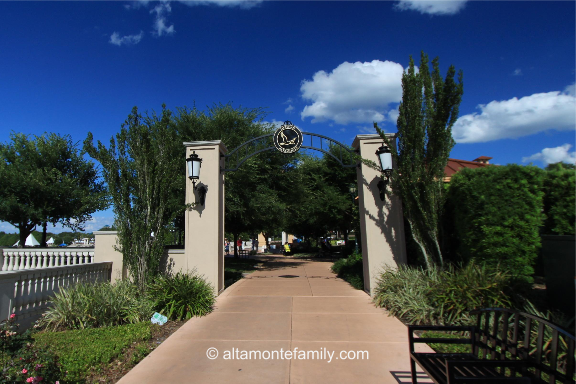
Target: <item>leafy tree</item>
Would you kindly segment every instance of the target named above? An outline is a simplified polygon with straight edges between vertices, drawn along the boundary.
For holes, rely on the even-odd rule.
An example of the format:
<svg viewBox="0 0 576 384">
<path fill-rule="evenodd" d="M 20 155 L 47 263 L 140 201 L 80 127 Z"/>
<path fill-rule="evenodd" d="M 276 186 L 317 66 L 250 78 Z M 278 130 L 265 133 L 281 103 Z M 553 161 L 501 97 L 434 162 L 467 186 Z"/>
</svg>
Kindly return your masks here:
<svg viewBox="0 0 576 384">
<path fill-rule="evenodd" d="M 575 214 L 576 210 L 575 205 L 576 198 L 575 194 L 576 176 L 573 164 L 556 163 L 546 166 L 546 173 L 544 181 L 544 212 L 546 216 L 542 233 L 547 234 L 570 235 L 575 235 Z"/>
<path fill-rule="evenodd" d="M 141 290 L 145 290 L 147 282 L 159 273 L 160 261 L 164 252 L 164 241 L 168 231 L 168 226 L 178 212 L 185 209 L 185 204 L 179 204 L 173 197 L 181 193 L 178 186 L 183 184 L 185 175 L 182 171 L 182 159 L 183 149 L 172 123 L 171 112 L 163 105 L 160 117 L 154 113 L 150 116 L 142 117 L 135 106 L 115 138 L 111 138 L 108 149 L 100 141 L 94 146 L 91 132 L 83 144 L 86 151 L 102 165 L 104 177 L 114 204 L 115 225 L 118 229 L 119 249 L 123 254 L 123 260 Z"/>
<path fill-rule="evenodd" d="M 455 81 L 456 70 L 453 66 L 449 67 L 445 79 L 440 75 L 439 58 L 432 60 L 432 73 L 429 69 L 428 56 L 422 51 L 420 65 L 417 71 L 411 56 L 409 67 L 402 77 L 403 96 L 399 108 L 399 115 L 397 123 L 398 133 L 398 148 L 391 146 L 383 132 L 375 125 L 380 135 L 392 150 L 392 154 L 397 166 L 391 177 L 391 189 L 402 199 L 405 218 L 408 222 L 414 240 L 418 245 L 423 255 L 427 267 L 437 264 L 443 265 L 443 258 L 439 240 L 439 220 L 443 204 L 443 177 L 449 154 L 454 144 L 451 129 L 458 117 L 459 107 L 463 93 L 462 70 L 458 75 L 458 82 Z"/>
<path fill-rule="evenodd" d="M 85 222 L 91 219 L 91 214 L 108 206 L 103 183 L 99 180 L 95 165 L 83 158 L 84 153 L 78 150 L 77 145 L 72 142 L 69 135 L 63 136 L 52 133 L 48 133 L 31 139 L 23 134 L 11 133 L 12 144 L 0 144 L 0 183 L 3 187 L 0 191 L 0 219 L 13 225 L 19 230 L 20 246 L 24 245 L 26 238 L 37 225 L 43 225 L 43 233 L 41 245 L 45 246 L 46 238 L 46 226 L 48 222 L 55 224 L 59 222 L 63 225 L 72 229 L 82 229 Z"/>
</svg>

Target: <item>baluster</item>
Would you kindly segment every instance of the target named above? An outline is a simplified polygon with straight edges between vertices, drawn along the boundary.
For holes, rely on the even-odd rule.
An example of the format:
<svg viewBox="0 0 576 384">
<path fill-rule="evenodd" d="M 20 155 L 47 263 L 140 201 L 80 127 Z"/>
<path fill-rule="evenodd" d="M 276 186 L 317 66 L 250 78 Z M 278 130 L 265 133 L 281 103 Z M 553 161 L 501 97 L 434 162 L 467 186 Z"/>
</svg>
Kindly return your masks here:
<svg viewBox="0 0 576 384">
<path fill-rule="evenodd" d="M 10 268 L 13 268 L 13 263 L 12 265 L 11 260 L 13 260 L 12 256 L 13 252 L 7 252 L 5 255 L 4 260 L 4 264 L 2 268 L 3 271 L 7 271 L 12 269 Z"/>
<path fill-rule="evenodd" d="M 27 251 L 24 252 L 25 256 L 24 265 L 24 269 L 30 269 L 30 262 L 31 252 Z"/>
<path fill-rule="evenodd" d="M 53 263 L 54 256 L 54 252 L 50 251 L 48 252 L 47 263 L 48 263 L 47 267 L 50 268 L 54 266 Z"/>
<path fill-rule="evenodd" d="M 89 263 L 93 263 L 94 261 L 94 252 L 92 251 L 93 252 L 89 252 Z"/>
<path fill-rule="evenodd" d="M 72 265 L 70 264 L 71 262 L 71 257 L 70 252 L 66 252 L 64 253 L 66 258 L 65 261 L 66 259 L 66 265 Z"/>
<path fill-rule="evenodd" d="M 35 269 L 36 267 L 36 262 L 37 256 L 40 252 L 33 251 L 32 253 L 31 251 L 31 258 L 30 269 Z"/>
<path fill-rule="evenodd" d="M 25 266 L 25 257 L 26 259 L 25 253 L 26 252 L 22 251 L 18 253 L 18 266 L 17 270 L 23 270 Z"/>
<path fill-rule="evenodd" d="M 38 268 L 40 268 L 42 269 L 47 267 L 47 258 L 48 252 L 46 251 L 42 251 L 38 261 Z"/>
</svg>

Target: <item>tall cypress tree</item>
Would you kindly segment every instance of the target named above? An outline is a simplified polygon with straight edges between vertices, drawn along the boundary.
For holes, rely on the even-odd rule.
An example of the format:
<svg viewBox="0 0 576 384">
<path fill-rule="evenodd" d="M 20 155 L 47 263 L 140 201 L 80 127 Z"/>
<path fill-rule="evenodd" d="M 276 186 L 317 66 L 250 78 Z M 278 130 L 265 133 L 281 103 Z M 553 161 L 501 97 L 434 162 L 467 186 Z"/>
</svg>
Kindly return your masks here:
<svg viewBox="0 0 576 384">
<path fill-rule="evenodd" d="M 397 123 L 398 135 L 398 148 L 391 146 L 383 132 L 375 125 L 378 132 L 391 149 L 397 167 L 391 177 L 391 185 L 393 192 L 402 198 L 404 215 L 410 227 L 413 239 L 420 248 L 427 267 L 437 264 L 442 265 L 443 261 L 439 238 L 439 224 L 443 201 L 443 181 L 444 171 L 450 152 L 454 145 L 451 129 L 458 117 L 459 107 L 463 93 L 462 70 L 458 74 L 458 82 L 455 81 L 456 71 L 454 66 L 450 66 L 444 79 L 440 74 L 438 57 L 432 61 L 432 73 L 429 69 L 428 56 L 422 51 L 420 65 L 417 69 L 411 56 L 408 69 L 402 76 L 403 97 L 399 107 L 399 115 Z"/>
</svg>

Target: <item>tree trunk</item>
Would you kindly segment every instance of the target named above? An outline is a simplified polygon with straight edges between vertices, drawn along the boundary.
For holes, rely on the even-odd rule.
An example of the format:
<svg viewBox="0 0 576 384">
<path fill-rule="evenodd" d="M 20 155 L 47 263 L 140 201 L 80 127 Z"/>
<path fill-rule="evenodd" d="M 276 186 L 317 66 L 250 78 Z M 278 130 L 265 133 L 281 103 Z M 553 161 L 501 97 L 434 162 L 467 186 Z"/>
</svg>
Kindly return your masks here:
<svg viewBox="0 0 576 384">
<path fill-rule="evenodd" d="M 35 227 L 35 225 L 33 224 L 20 223 L 18 227 L 19 231 L 19 240 L 20 242 L 18 247 L 21 248 L 25 247 L 26 240 L 31 233 L 32 231 Z"/>
<path fill-rule="evenodd" d="M 47 247 L 46 241 L 47 233 L 47 222 L 44 222 L 42 225 L 43 229 L 42 233 L 42 237 L 40 243 L 40 247 L 44 247 L 43 248 Z"/>
<path fill-rule="evenodd" d="M 265 239 L 266 248 L 267 252 L 270 252 L 270 246 L 267 233 L 264 233 L 263 231 L 263 235 Z"/>
</svg>

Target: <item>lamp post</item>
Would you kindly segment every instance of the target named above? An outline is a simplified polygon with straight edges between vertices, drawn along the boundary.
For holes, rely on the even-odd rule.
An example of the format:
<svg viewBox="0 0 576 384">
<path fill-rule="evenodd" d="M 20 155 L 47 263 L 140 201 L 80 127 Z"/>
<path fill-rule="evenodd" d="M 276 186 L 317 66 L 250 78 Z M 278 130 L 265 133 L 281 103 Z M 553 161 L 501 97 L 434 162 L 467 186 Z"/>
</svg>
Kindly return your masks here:
<svg viewBox="0 0 576 384">
<path fill-rule="evenodd" d="M 385 198 L 385 191 L 390 179 L 393 170 L 392 165 L 392 154 L 389 147 L 385 143 L 376 151 L 380 164 L 381 172 L 385 175 L 386 179 L 378 183 L 378 187 L 380 191 L 380 197 L 383 202 Z"/>
</svg>

